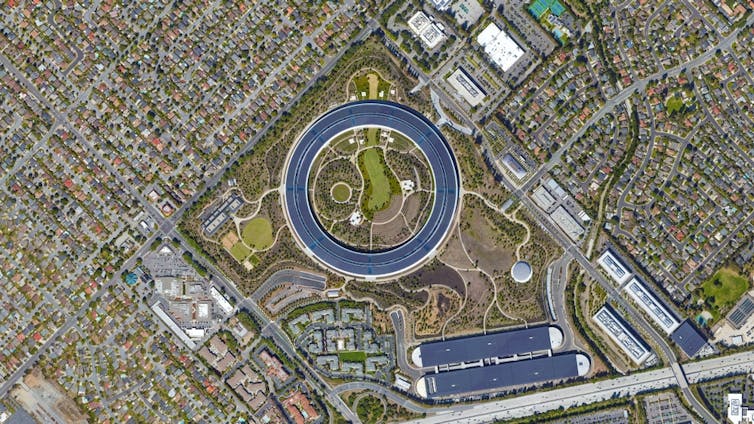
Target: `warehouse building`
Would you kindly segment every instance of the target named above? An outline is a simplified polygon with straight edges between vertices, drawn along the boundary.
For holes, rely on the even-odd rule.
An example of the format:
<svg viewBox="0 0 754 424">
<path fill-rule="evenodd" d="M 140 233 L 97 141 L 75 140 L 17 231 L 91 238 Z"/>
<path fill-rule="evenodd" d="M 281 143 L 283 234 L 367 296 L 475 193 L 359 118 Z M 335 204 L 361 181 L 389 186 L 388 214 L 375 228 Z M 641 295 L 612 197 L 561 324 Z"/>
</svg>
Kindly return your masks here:
<svg viewBox="0 0 754 424">
<path fill-rule="evenodd" d="M 513 66 L 524 54 L 523 50 L 506 32 L 501 30 L 495 23 L 491 23 L 477 36 L 477 42 L 483 47 L 485 52 L 498 67 L 505 72 Z"/>
</svg>

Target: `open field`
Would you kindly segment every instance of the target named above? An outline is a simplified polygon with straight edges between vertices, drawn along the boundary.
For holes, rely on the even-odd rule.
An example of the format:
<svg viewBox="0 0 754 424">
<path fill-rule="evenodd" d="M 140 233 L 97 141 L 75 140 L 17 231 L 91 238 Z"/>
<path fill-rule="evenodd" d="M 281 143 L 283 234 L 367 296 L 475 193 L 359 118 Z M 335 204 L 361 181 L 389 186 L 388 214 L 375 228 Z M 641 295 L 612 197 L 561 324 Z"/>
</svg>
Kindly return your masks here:
<svg viewBox="0 0 754 424">
<path fill-rule="evenodd" d="M 527 230 L 521 225 L 510 221 L 501 215 L 497 214 L 480 201 L 476 196 L 467 196 L 462 214 L 461 227 L 461 240 L 467 252 L 478 268 L 493 276 L 507 274 L 515 260 L 515 249 L 524 239 Z"/>
<path fill-rule="evenodd" d="M 458 271 L 459 274 L 466 283 L 466 287 L 467 293 L 465 303 L 460 313 L 448 322 L 445 335 L 457 335 L 468 334 L 482 331 L 484 327 L 484 316 L 487 309 L 494 298 L 494 288 L 491 281 L 480 271 Z"/>
<path fill-rule="evenodd" d="M 460 275 L 453 269 L 438 261 L 432 261 L 421 269 L 401 278 L 399 281 L 402 286 L 408 289 L 413 290 L 424 288 L 430 288 L 436 286 L 444 286 L 456 292 L 461 298 L 465 296 L 466 291 L 466 287 L 464 282 Z"/>
<path fill-rule="evenodd" d="M 269 220 L 263 217 L 256 217 L 249 221 L 245 226 L 242 232 L 242 238 L 245 243 L 256 250 L 263 250 L 269 248 L 272 244 L 274 240 L 272 230 L 272 226 Z"/>
<path fill-rule="evenodd" d="M 353 78 L 353 83 L 352 87 L 355 91 L 355 95 L 358 100 L 370 99 L 381 100 L 387 100 L 389 97 L 389 93 L 391 84 L 380 77 L 377 72 L 370 72 L 369 70 Z"/>
<path fill-rule="evenodd" d="M 230 248 L 230 252 L 235 259 L 240 262 L 244 260 L 252 251 L 248 248 L 241 242 L 237 242 Z"/>
<path fill-rule="evenodd" d="M 726 314 L 749 288 L 750 284 L 747 277 L 739 275 L 737 271 L 731 268 L 721 268 L 709 279 L 702 284 L 699 290 L 695 290 L 695 294 L 704 301 L 705 305 L 713 316 L 713 321 L 717 321 L 722 316 Z"/>
</svg>

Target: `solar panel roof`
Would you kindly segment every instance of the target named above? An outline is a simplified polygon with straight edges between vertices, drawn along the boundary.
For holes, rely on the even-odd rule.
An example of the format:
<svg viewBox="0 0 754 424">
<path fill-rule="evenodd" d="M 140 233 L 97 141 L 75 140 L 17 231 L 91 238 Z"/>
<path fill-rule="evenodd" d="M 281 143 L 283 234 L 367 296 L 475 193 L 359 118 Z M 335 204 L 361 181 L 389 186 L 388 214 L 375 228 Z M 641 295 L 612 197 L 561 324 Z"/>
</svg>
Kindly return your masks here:
<svg viewBox="0 0 754 424">
<path fill-rule="evenodd" d="M 740 328 L 744 323 L 751 315 L 754 311 L 754 301 L 749 296 L 745 296 L 741 301 L 728 316 L 728 320 L 737 328 Z"/>
<path fill-rule="evenodd" d="M 671 336 L 671 339 L 685 352 L 687 356 L 692 357 L 696 355 L 707 342 L 706 340 L 690 322 L 689 320 L 685 320 L 676 330 Z"/>
<path fill-rule="evenodd" d="M 578 376 L 577 354 L 572 353 L 561 355 L 551 356 L 481 367 L 470 368 L 438 373 L 425 376 L 428 397 L 441 397 L 529 384 L 553 380 L 559 380 Z"/>
<path fill-rule="evenodd" d="M 551 349 L 549 327 L 545 326 L 528 328 L 477 336 L 453 339 L 422 344 L 420 348 L 423 366 L 433 366 L 475 361 L 486 358 L 497 357 L 503 357 Z"/>
</svg>

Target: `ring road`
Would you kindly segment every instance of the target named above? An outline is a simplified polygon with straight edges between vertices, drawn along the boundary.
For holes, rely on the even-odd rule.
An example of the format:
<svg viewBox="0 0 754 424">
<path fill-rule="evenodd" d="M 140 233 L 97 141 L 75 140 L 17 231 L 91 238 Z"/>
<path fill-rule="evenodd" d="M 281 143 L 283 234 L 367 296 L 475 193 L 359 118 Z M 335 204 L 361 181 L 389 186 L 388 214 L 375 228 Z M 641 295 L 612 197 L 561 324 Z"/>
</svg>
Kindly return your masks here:
<svg viewBox="0 0 754 424">
<path fill-rule="evenodd" d="M 416 268 L 435 254 L 449 232 L 459 208 L 460 178 L 455 157 L 448 143 L 437 128 L 425 117 L 413 109 L 396 103 L 383 101 L 360 101 L 345 104 L 325 113 L 306 128 L 288 155 L 284 175 L 284 210 L 294 237 L 307 254 L 326 266 L 342 274 L 362 279 L 372 280 L 390 278 Z M 379 251 L 365 251 L 350 247 L 337 240 L 323 228 L 313 211 L 309 190 L 309 176 L 316 158 L 332 139 L 345 132 L 366 127 L 376 127 L 398 132 L 414 142 L 424 154 L 430 166 L 435 185 L 435 196 L 427 222 L 410 239 L 395 247 Z"/>
</svg>

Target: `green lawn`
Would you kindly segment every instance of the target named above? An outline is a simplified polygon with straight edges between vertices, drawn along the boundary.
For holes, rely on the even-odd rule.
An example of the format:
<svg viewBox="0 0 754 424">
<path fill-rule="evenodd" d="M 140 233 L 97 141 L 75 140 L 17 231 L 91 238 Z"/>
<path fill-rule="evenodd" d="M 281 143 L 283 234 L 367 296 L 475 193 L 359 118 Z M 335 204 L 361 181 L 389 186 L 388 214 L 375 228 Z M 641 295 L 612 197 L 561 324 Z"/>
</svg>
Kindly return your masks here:
<svg viewBox="0 0 754 424">
<path fill-rule="evenodd" d="M 362 351 L 350 351 L 348 352 L 338 352 L 338 356 L 341 362 L 364 362 L 367 357 L 366 353 Z"/>
<path fill-rule="evenodd" d="M 728 268 L 722 268 L 715 273 L 711 278 L 703 283 L 701 287 L 701 295 L 710 309 L 715 321 L 730 310 L 740 298 L 749 288 L 749 281 L 747 277 L 739 275 L 734 269 Z"/>
<path fill-rule="evenodd" d="M 380 128 L 371 127 L 367 129 L 366 144 L 366 146 L 375 146 L 379 144 L 379 138 Z"/>
<path fill-rule="evenodd" d="M 377 73 L 369 72 L 353 79 L 353 82 L 355 86 L 355 94 L 359 100 L 368 99 L 372 99 L 387 100 L 389 96 L 389 92 L 391 85 L 390 83 L 382 79 Z M 380 92 L 384 93 L 382 97 L 378 96 Z"/>
<path fill-rule="evenodd" d="M 390 169 L 386 166 L 382 149 L 374 148 L 370 148 L 361 152 L 359 156 L 359 167 L 362 174 L 365 178 L 365 194 L 362 200 L 362 209 L 366 216 L 370 219 L 372 214 L 389 206 L 390 198 L 393 193 L 400 194 L 400 185 Z"/>
<path fill-rule="evenodd" d="M 356 137 L 352 131 L 348 131 L 332 139 L 330 143 L 333 148 L 339 152 L 349 154 L 355 152 L 359 145 L 356 141 L 355 142 Z M 349 139 L 353 138 L 355 143 L 349 143 Z"/>
<path fill-rule="evenodd" d="M 242 238 L 246 244 L 257 250 L 262 250 L 271 246 L 274 240 L 270 221 L 263 217 L 258 217 L 249 221 L 242 231 Z"/>
<path fill-rule="evenodd" d="M 231 247 L 230 252 L 235 259 L 240 262 L 244 260 L 251 252 L 242 242 L 237 242 Z"/>
<path fill-rule="evenodd" d="M 683 109 L 684 105 L 683 99 L 678 96 L 674 95 L 667 99 L 666 104 L 666 108 L 669 114 L 672 114 L 680 111 Z"/>
<path fill-rule="evenodd" d="M 335 184 L 332 188 L 332 195 L 333 199 L 337 202 L 344 202 L 348 201 L 351 195 L 351 189 L 346 183 L 340 182 Z"/>
<path fill-rule="evenodd" d="M 366 74 L 361 76 L 353 79 L 355 85 L 356 95 L 359 100 L 368 98 L 369 90 L 369 82 Z M 361 93 L 366 93 L 363 97 Z"/>
</svg>

